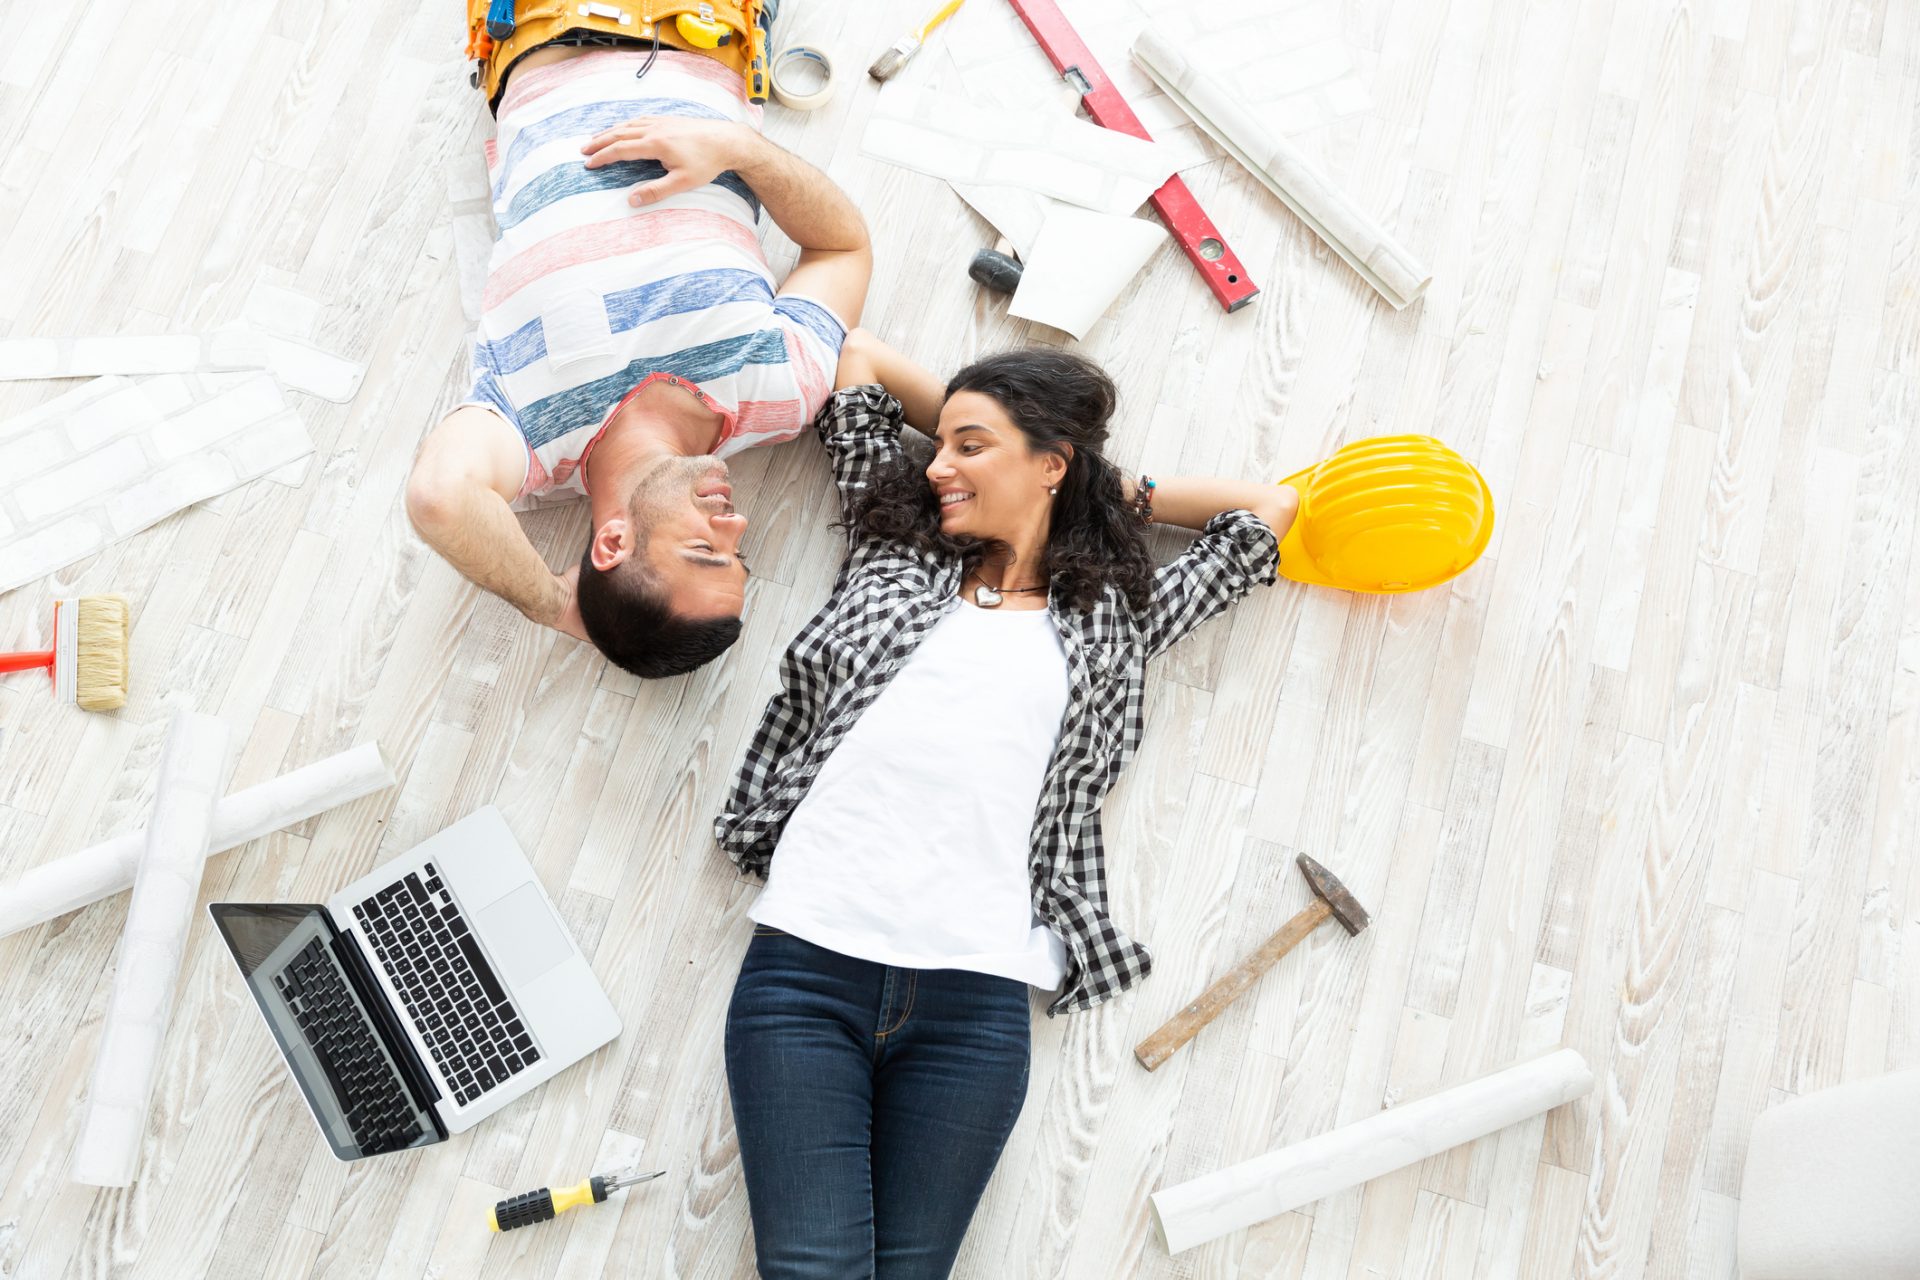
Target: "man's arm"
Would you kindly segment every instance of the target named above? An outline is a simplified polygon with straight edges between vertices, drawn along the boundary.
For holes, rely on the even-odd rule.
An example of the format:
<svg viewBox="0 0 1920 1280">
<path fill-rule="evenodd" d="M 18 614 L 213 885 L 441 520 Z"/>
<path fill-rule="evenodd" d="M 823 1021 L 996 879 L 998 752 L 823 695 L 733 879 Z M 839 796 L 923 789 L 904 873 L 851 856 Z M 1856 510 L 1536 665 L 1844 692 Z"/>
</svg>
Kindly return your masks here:
<svg viewBox="0 0 1920 1280">
<path fill-rule="evenodd" d="M 798 261 L 781 285 L 779 292 L 804 294 L 828 305 L 850 329 L 859 325 L 872 270 L 871 244 L 864 219 L 845 192 L 827 174 L 749 130 L 744 157 L 732 166 L 746 180 L 776 224 L 800 249 Z"/>
<path fill-rule="evenodd" d="M 662 178 L 636 185 L 628 199 L 636 208 L 705 184 L 729 169 L 739 174 L 752 189 L 770 218 L 801 250 L 798 263 L 781 287 L 781 293 L 803 293 L 831 307 L 849 327 L 858 325 L 871 272 L 871 246 L 864 220 L 849 198 L 825 173 L 762 137 L 746 125 L 669 117 L 643 117 L 603 132 L 583 145 L 588 169 L 623 161 L 654 159 L 668 171 Z"/>
<path fill-rule="evenodd" d="M 426 438 L 409 478 L 406 494 L 407 514 L 421 537 L 466 578 L 510 603 L 531 620 L 586 639 L 572 589 L 577 566 L 564 575 L 553 574 L 527 538 L 509 504 L 523 480 L 526 461 L 525 446 L 514 431 L 488 410 L 466 405 L 450 414 Z"/>
</svg>

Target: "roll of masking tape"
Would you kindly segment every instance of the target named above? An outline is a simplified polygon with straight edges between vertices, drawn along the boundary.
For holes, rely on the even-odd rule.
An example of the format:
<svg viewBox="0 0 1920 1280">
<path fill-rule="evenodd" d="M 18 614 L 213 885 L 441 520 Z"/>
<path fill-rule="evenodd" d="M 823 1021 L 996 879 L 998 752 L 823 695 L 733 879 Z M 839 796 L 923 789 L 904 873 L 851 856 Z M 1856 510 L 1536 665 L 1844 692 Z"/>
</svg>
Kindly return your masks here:
<svg viewBox="0 0 1920 1280">
<path fill-rule="evenodd" d="M 802 111 L 811 111 L 823 105 L 831 98 L 834 87 L 832 63 L 824 52 L 804 45 L 789 45 L 774 58 L 771 68 L 772 89 L 775 100 L 789 108 Z"/>
</svg>

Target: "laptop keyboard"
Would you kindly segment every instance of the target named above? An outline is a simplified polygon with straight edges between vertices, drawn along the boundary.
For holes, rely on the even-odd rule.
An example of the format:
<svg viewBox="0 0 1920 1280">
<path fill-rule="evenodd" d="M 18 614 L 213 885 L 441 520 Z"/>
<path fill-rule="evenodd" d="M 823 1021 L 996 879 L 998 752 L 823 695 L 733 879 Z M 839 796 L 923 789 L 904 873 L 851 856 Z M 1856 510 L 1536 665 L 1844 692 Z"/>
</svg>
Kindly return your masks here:
<svg viewBox="0 0 1920 1280">
<path fill-rule="evenodd" d="M 429 864 L 353 907 L 354 915 L 400 995 L 442 1075 L 462 1106 L 539 1061 L 541 1055 L 433 865 Z"/>
<path fill-rule="evenodd" d="M 329 1082 L 353 1136 L 367 1155 L 405 1148 L 418 1136 L 420 1123 L 414 1104 L 368 1023 L 368 1014 L 358 1005 L 320 939 L 314 939 L 273 978 L 274 985 L 288 1005 Z"/>
</svg>

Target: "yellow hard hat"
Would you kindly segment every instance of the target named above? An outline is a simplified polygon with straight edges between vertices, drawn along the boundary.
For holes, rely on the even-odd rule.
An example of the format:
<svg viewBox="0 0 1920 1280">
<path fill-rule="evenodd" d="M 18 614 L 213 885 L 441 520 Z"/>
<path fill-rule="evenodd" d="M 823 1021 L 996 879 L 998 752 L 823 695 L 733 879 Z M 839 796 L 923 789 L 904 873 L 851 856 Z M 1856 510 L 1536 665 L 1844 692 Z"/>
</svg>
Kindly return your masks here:
<svg viewBox="0 0 1920 1280">
<path fill-rule="evenodd" d="M 1368 593 L 1401 593 L 1443 584 L 1469 567 L 1488 546 L 1494 523 L 1494 505 L 1489 486 L 1475 468 L 1443 442 L 1425 435 L 1380 436 L 1349 443 L 1321 462 L 1284 480 L 1300 494 L 1299 514 L 1281 544 L 1279 572 L 1294 581 Z"/>
</svg>

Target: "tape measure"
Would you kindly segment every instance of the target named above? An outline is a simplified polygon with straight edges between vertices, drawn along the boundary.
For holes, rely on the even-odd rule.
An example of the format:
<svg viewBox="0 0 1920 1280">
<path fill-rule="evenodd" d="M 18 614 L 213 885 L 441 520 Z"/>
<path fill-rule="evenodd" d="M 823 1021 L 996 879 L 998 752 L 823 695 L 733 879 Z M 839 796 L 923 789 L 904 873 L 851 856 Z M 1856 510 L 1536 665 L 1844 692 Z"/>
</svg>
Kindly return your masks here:
<svg viewBox="0 0 1920 1280">
<path fill-rule="evenodd" d="M 681 37 L 696 48 L 711 49 L 729 45 L 733 33 L 731 28 L 713 19 L 711 7 L 703 7 L 701 14 L 679 14 L 675 19 L 676 29 Z"/>
</svg>

